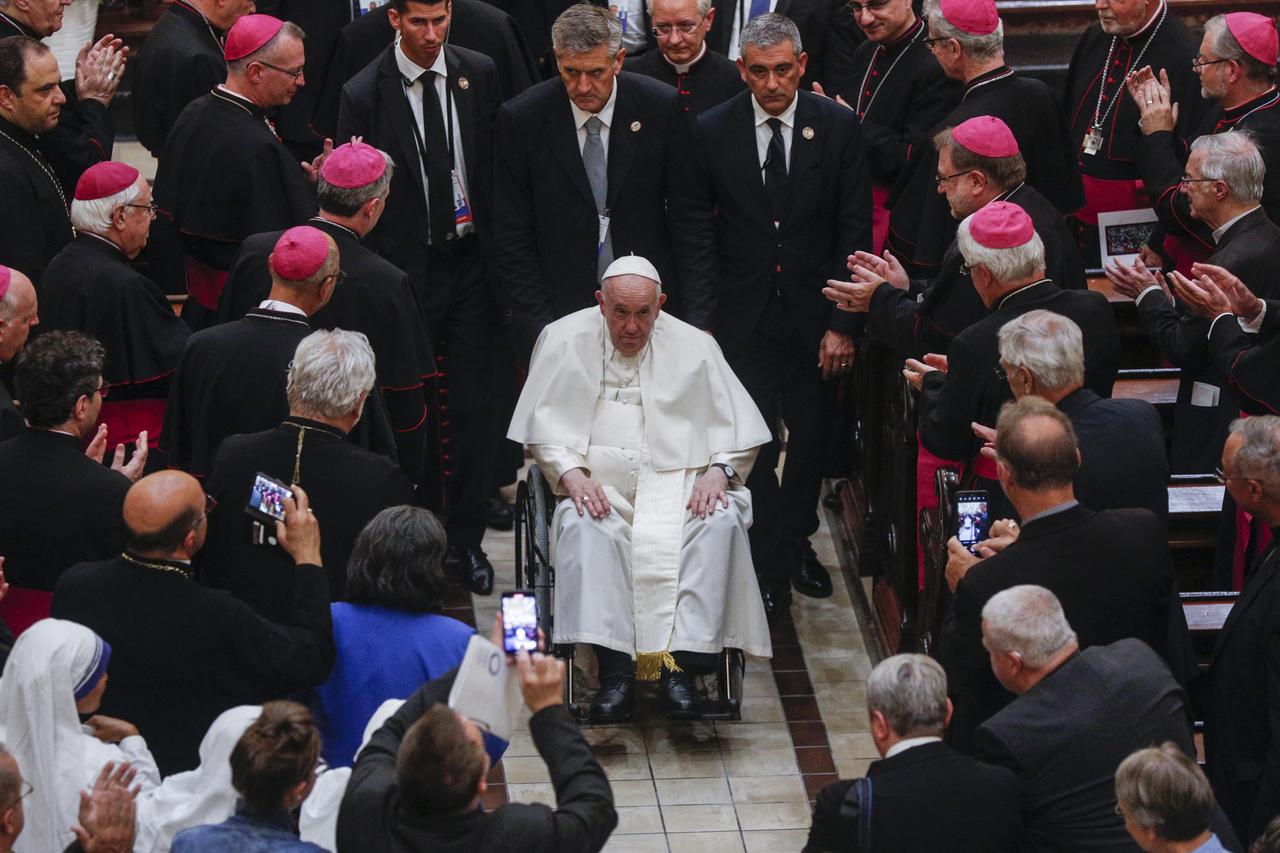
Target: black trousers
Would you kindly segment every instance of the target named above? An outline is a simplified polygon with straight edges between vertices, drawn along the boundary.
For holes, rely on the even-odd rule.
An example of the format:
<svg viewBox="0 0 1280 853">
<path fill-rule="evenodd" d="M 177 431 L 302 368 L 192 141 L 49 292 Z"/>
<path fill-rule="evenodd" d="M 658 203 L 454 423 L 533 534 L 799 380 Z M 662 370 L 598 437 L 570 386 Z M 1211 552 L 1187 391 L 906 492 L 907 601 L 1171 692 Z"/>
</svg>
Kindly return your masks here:
<svg viewBox="0 0 1280 853">
<path fill-rule="evenodd" d="M 484 501 L 490 492 L 493 474 L 492 344 L 499 316 L 474 235 L 458 239 L 442 249 L 431 247 L 427 278 L 416 295 L 437 355 L 443 357 L 440 365 L 439 450 L 445 485 L 445 524 L 450 546 L 461 548 L 479 547 L 485 531 Z"/>
<path fill-rule="evenodd" d="M 819 527 L 817 508 L 824 468 L 832 432 L 825 413 L 833 397 L 824 393 L 824 382 L 817 364 L 817 352 L 808 348 L 796 329 L 785 299 L 775 293 L 771 298 L 747 347 L 725 356 L 773 432 L 773 439 L 761 448 L 746 484 L 753 499 L 753 524 L 749 532 L 755 570 L 763 588 L 783 589 L 789 586 L 789 573 L 802 546 Z M 776 472 L 781 450 L 779 433 L 782 423 L 788 430 L 787 455 L 780 482 Z"/>
<path fill-rule="evenodd" d="M 593 645 L 597 658 L 601 682 L 613 677 L 628 677 L 635 674 L 635 662 L 630 655 L 600 646 Z M 695 676 L 708 674 L 714 671 L 718 664 L 718 655 L 714 654 L 682 651 L 673 651 L 672 655 L 678 665 L 685 673 Z"/>
</svg>

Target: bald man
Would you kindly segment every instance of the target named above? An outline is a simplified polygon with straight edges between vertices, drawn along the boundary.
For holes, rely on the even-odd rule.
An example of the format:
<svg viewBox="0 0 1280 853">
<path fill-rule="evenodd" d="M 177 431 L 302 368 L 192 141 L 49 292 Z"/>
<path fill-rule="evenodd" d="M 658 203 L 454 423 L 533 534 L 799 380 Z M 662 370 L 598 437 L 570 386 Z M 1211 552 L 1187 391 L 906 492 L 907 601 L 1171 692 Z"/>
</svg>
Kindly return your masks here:
<svg viewBox="0 0 1280 853">
<path fill-rule="evenodd" d="M 37 296 L 31 280 L 23 273 L 5 266 L 0 266 L 0 365 L 10 363 L 25 345 L 32 327 L 38 324 Z M 16 436 L 25 428 L 25 421 L 15 406 L 8 389 L 0 379 L 0 442 Z"/>
<path fill-rule="evenodd" d="M 193 562 L 205 542 L 209 514 L 217 509 L 192 476 L 172 469 L 146 476 L 131 487 L 124 501 L 125 550 L 113 560 L 76 565 L 66 572 L 54 590 L 53 614 L 88 626 L 112 645 L 111 688 L 105 697 L 101 713 L 132 720 L 145 735 L 164 776 L 197 767 L 200 740 L 219 713 L 238 704 L 257 704 L 317 685 L 327 677 L 334 659 L 327 579 L 321 566 L 319 525 L 302 488 L 294 486 L 294 496 L 285 499 L 285 520 L 276 524 L 275 537 L 294 562 L 293 607 L 288 624 L 271 623 L 238 599 L 195 582 Z M 220 511 L 240 512 L 238 505 Z"/>
</svg>

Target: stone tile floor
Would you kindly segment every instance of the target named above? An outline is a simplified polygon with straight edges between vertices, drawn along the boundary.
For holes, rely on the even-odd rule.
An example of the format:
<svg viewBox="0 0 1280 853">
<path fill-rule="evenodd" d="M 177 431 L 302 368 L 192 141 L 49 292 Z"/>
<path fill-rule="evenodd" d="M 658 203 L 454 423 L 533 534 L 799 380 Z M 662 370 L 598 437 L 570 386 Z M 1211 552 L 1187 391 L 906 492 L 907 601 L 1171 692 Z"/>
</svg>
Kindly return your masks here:
<svg viewBox="0 0 1280 853">
<path fill-rule="evenodd" d="M 841 776 L 861 775 L 876 753 L 868 732 L 863 685 L 871 666 L 825 520 L 812 544 L 833 575 L 834 596 L 821 601 L 796 595 L 792 622 L 775 628 L 773 661 L 747 661 L 742 721 L 671 723 L 659 715 L 656 688 L 641 694 L 637 720 L 634 724 L 584 727 L 584 732 L 612 782 L 620 822 L 605 849 L 611 853 L 642 852 L 798 851 L 803 847 L 810 821 L 812 799 L 821 786 Z M 524 724 L 491 777 L 491 805 L 505 800 L 554 802 L 554 792 Z M 515 588 L 513 534 L 489 531 L 484 545 L 498 572 L 493 597 L 472 597 L 475 621 L 481 627 L 492 624 L 501 590 Z"/>
</svg>

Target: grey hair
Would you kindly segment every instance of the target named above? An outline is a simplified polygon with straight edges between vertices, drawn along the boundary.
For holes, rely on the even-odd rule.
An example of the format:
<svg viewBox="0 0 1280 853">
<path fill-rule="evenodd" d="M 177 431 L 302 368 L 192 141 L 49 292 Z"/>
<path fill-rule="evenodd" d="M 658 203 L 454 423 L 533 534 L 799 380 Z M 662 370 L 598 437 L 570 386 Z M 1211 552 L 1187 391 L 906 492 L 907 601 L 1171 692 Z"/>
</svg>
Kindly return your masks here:
<svg viewBox="0 0 1280 853">
<path fill-rule="evenodd" d="M 16 274 L 20 274 L 18 270 L 8 266 L 10 273 L 10 285 L 4 296 L 0 298 L 0 321 L 7 321 L 13 318 L 17 309 L 18 299 L 17 292 L 17 288 L 12 286 L 12 277 Z"/>
<path fill-rule="evenodd" d="M 1260 482 L 1267 496 L 1273 498 L 1280 497 L 1280 417 L 1270 415 L 1235 419 L 1230 426 L 1230 434 L 1242 434 L 1245 442 L 1236 453 L 1235 460 L 1237 475 Z"/>
<path fill-rule="evenodd" d="M 285 38 L 291 38 L 301 41 L 305 41 L 305 31 L 298 25 L 290 21 L 285 21 L 281 29 L 270 39 L 259 48 L 246 56 L 227 63 L 228 73 L 239 75 L 245 73 L 249 64 L 253 62 L 261 62 L 266 58 L 270 58 Z"/>
<path fill-rule="evenodd" d="M 378 150 L 385 160 L 386 168 L 382 175 L 374 181 L 363 186 L 349 188 L 336 186 L 327 182 L 321 174 L 317 182 L 317 201 L 321 210 L 345 217 L 353 216 L 371 199 L 385 195 L 390 185 L 395 167 L 392 157 L 384 151 Z"/>
<path fill-rule="evenodd" d="M 740 54 L 745 55 L 747 45 L 753 45 L 761 49 L 769 49 L 790 40 L 797 56 L 804 50 L 799 30 L 793 21 L 784 15 L 773 13 L 760 15 L 750 20 L 741 30 L 739 41 Z"/>
<path fill-rule="evenodd" d="M 710 10 L 713 4 L 713 0 L 697 0 L 697 8 L 700 18 L 704 18 Z M 651 17 L 653 14 L 653 0 L 646 0 L 645 7 Z"/>
<path fill-rule="evenodd" d="M 1022 154 L 1018 152 L 1006 157 L 989 157 L 977 154 L 954 139 L 953 128 L 945 128 L 933 137 L 934 146 L 940 152 L 945 149 L 948 151 L 955 171 L 960 172 L 974 170 L 983 171 L 995 188 L 1003 192 L 1026 180 L 1026 165 Z"/>
<path fill-rule="evenodd" d="M 140 176 L 134 184 L 119 192 L 101 199 L 87 200 L 72 200 L 70 208 L 70 217 L 73 227 L 79 231 L 85 231 L 104 237 L 110 230 L 114 213 L 118 207 L 133 202 L 140 194 L 145 179 Z"/>
<path fill-rule="evenodd" d="M 20 769 L 18 773 L 12 773 L 6 768 L 0 765 L 0 804 L 10 804 L 6 807 L 11 808 L 19 796 L 21 788 Z M 17 761 L 5 744 L 0 743 L 0 757 L 9 756 L 13 758 L 16 765 Z"/>
<path fill-rule="evenodd" d="M 1127 818 L 1137 825 L 1154 830 L 1160 838 L 1169 841 L 1186 841 L 1197 837 L 1209 828 L 1211 815 L 1215 802 L 1211 786 L 1197 762 L 1172 741 L 1166 741 L 1158 747 L 1145 748 L 1130 754 L 1119 766 L 1115 775 L 1115 791 L 1117 800 Z"/>
<path fill-rule="evenodd" d="M 557 17 L 551 28 L 553 50 L 557 54 L 581 54 L 590 52 L 607 43 L 610 55 L 615 55 L 622 48 L 622 27 L 616 16 L 606 9 L 582 1 L 571 5 Z"/>
<path fill-rule="evenodd" d="M 1266 169 L 1265 162 L 1252 135 L 1247 130 L 1235 130 L 1216 134 L 1205 134 L 1196 139 L 1191 146 L 1191 152 L 1204 151 L 1201 167 L 1202 177 L 1222 181 L 1226 184 L 1234 200 L 1240 202 L 1255 202 L 1262 199 Z"/>
<path fill-rule="evenodd" d="M 943 669 L 934 659 L 918 654 L 898 654 L 884 660 L 873 669 L 866 683 L 866 701 L 868 712 L 878 711 L 883 714 L 893 730 L 899 737 L 933 735 L 941 735 L 945 728 L 947 713 L 947 679 Z"/>
<path fill-rule="evenodd" d="M 1003 53 L 1003 20 L 999 21 L 994 32 L 980 36 L 969 33 L 956 27 L 946 20 L 940 9 L 940 0 L 925 0 L 924 11 L 930 27 L 935 37 L 956 40 L 965 54 L 973 59 L 985 59 L 997 57 Z"/>
<path fill-rule="evenodd" d="M 1042 669 L 1059 652 L 1078 638 L 1068 622 L 1057 597 L 1048 589 L 1035 585 L 1018 585 L 999 592 L 987 601 L 982 611 L 984 642 L 989 651 L 1019 653 L 1025 666 L 1034 670 Z"/>
<path fill-rule="evenodd" d="M 353 412 L 372 388 L 375 380 L 375 356 L 364 333 L 336 329 L 332 331 L 316 331 L 304 338 L 297 347 L 288 371 L 287 386 L 288 403 L 292 411 L 315 413 L 332 418 L 342 418 Z"/>
<path fill-rule="evenodd" d="M 1253 57 L 1244 50 L 1228 26 L 1225 14 L 1218 14 L 1206 21 L 1205 32 L 1209 37 L 1212 50 L 1217 58 L 1234 61 L 1240 65 L 1246 76 L 1258 82 L 1273 85 L 1277 80 L 1277 66 L 1264 64 Z"/>
<path fill-rule="evenodd" d="M 1000 360 L 1010 367 L 1027 369 L 1035 379 L 1037 385 L 1049 391 L 1057 391 L 1082 385 L 1084 377 L 1084 362 L 1082 332 L 1074 321 L 1062 315 L 1043 309 L 1037 309 L 1010 320 L 1001 327 L 998 334 Z"/>
<path fill-rule="evenodd" d="M 1020 280 L 1043 272 L 1045 267 L 1045 253 L 1043 241 L 1037 232 L 1026 244 L 1009 248 L 990 248 L 980 245 L 972 236 L 970 230 L 971 220 L 980 210 L 960 221 L 956 238 L 957 246 L 969 268 L 983 266 L 1001 283 Z"/>
</svg>

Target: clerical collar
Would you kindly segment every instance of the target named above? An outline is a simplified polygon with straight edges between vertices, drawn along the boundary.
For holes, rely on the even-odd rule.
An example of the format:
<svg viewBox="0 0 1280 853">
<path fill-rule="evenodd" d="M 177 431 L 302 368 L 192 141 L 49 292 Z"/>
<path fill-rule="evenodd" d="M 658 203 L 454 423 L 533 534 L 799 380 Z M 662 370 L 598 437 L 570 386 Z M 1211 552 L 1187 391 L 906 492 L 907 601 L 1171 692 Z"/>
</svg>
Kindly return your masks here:
<svg viewBox="0 0 1280 853">
<path fill-rule="evenodd" d="M 1030 289 L 1043 284 L 1052 282 L 1050 278 L 1044 278 L 1023 286 L 1001 297 L 995 306 L 995 310 L 999 310 L 1009 299 Z"/>
<path fill-rule="evenodd" d="M 223 84 L 218 84 L 211 93 L 214 97 L 244 109 L 255 117 L 266 119 L 267 111 L 244 96 L 230 90 Z"/>
<path fill-rule="evenodd" d="M 1212 230 L 1212 237 L 1215 244 L 1219 243 L 1227 231 L 1238 222 L 1251 214 L 1255 211 L 1260 209 L 1261 205 L 1255 205 L 1255 206 L 1243 212 L 1232 218 L 1216 229 Z"/>
<path fill-rule="evenodd" d="M 1164 16 L 1165 5 L 1165 0 L 1160 0 L 1158 7 L 1152 14 L 1148 21 L 1138 30 L 1129 36 L 1123 37 L 1126 42 L 1130 42 L 1143 36 L 1148 30 L 1152 30 L 1153 26 L 1157 26 L 1157 22 L 1161 21 Z M 1154 30 L 1151 34 L 1154 35 Z"/>
<path fill-rule="evenodd" d="M 290 303 L 272 299 L 267 299 L 258 304 L 258 309 L 284 314 L 288 314 L 299 315 L 306 319 L 307 313 L 300 308 Z"/>
<path fill-rule="evenodd" d="M 159 572 L 177 574 L 190 581 L 195 577 L 189 561 L 183 561 L 158 558 L 145 558 L 134 555 L 124 550 L 120 556 L 124 561 L 136 566 Z"/>
<path fill-rule="evenodd" d="M 0 12 L 0 19 L 11 27 L 15 29 L 21 34 L 32 38 L 39 39 L 39 35 L 30 27 L 15 19 L 10 16 Z"/>
<path fill-rule="evenodd" d="M 423 68 L 408 57 L 402 49 L 400 39 L 397 38 L 394 54 L 397 66 L 402 76 L 412 84 L 418 82 L 422 75 L 432 72 L 447 79 L 447 68 L 445 58 L 445 50 L 442 46 L 430 68 Z"/>
<path fill-rule="evenodd" d="M 310 328 L 309 320 L 305 314 L 281 311 L 260 307 L 246 312 L 246 319 L 251 318 L 274 322 L 278 322 L 301 325 L 306 328 Z M 267 299 L 263 304 L 270 302 L 277 305 L 282 305 L 287 303 L 279 303 Z"/>
<path fill-rule="evenodd" d="M 962 101 L 970 94 L 979 87 L 1004 79 L 1013 75 L 1015 71 L 1006 65 L 1002 65 L 997 68 L 979 75 L 966 83 L 965 91 L 962 97 Z"/>
<path fill-rule="evenodd" d="M 605 128 L 611 128 L 618 89 L 618 81 L 615 76 L 611 93 L 605 105 L 598 113 L 592 114 L 581 109 L 570 99 L 570 106 L 574 119 L 576 129 L 581 130 L 590 118 L 594 116 L 600 119 Z"/>
<path fill-rule="evenodd" d="M 887 53 L 898 49 L 908 45 L 920 31 L 924 24 L 924 18 L 916 17 L 914 23 L 901 36 L 889 43 L 879 47 Z"/>
<path fill-rule="evenodd" d="M 679 64 L 671 62 L 665 55 L 660 53 L 665 61 L 674 68 L 677 74 L 687 74 L 693 66 L 697 64 L 706 56 L 707 48 L 705 40 L 701 47 L 699 54 L 690 62 L 686 64 Z"/>
<path fill-rule="evenodd" d="M 215 44 L 221 52 L 224 48 L 224 34 L 210 22 L 208 18 L 198 9 L 181 0 L 174 0 L 173 7 L 175 14 L 186 14 L 193 19 L 197 19 L 204 24 Z"/>
<path fill-rule="evenodd" d="M 1223 110 L 1222 119 L 1218 122 L 1219 126 L 1237 124 L 1256 111 L 1274 106 L 1280 101 L 1280 93 L 1274 85 L 1265 92 L 1235 107 Z"/>
<path fill-rule="evenodd" d="M 799 99 L 798 92 L 783 113 L 776 116 L 769 114 L 759 103 L 753 95 L 751 101 L 755 120 L 754 125 L 758 127 L 764 124 L 770 119 L 776 118 L 780 120 L 782 124 L 789 128 L 794 128 L 795 115 Z"/>
<path fill-rule="evenodd" d="M 361 236 L 353 229 L 332 220 L 328 219 L 321 215 L 312 217 L 309 221 L 317 225 L 334 229 L 348 234 L 358 242 L 361 240 Z"/>
<path fill-rule="evenodd" d="M 1025 180 L 1014 187 L 1001 193 L 991 200 L 992 202 L 999 201 L 1004 201 L 1009 199 L 1021 189 L 1025 184 Z"/>
<path fill-rule="evenodd" d="M 92 238 L 86 242 L 90 245 L 102 244 L 113 249 L 116 255 L 123 259 L 127 260 L 127 257 L 122 249 L 112 241 L 97 234 L 83 230 L 77 230 L 77 237 Z"/>
</svg>

